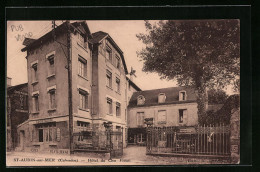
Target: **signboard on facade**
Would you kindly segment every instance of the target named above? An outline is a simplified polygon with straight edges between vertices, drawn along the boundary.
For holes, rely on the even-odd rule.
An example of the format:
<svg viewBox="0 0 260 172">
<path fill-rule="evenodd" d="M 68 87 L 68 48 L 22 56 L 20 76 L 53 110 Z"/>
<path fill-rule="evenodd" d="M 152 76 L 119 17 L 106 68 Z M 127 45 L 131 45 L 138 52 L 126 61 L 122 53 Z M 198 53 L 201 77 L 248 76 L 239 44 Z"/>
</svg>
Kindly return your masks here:
<svg viewBox="0 0 260 172">
<path fill-rule="evenodd" d="M 195 128 L 181 128 L 180 131 L 180 133 L 187 133 L 191 134 L 192 133 L 196 133 L 196 132 Z"/>
<path fill-rule="evenodd" d="M 54 120 L 51 118 L 49 119 L 44 119 L 38 120 L 37 119 L 36 124 L 45 123 L 52 122 Z"/>
</svg>

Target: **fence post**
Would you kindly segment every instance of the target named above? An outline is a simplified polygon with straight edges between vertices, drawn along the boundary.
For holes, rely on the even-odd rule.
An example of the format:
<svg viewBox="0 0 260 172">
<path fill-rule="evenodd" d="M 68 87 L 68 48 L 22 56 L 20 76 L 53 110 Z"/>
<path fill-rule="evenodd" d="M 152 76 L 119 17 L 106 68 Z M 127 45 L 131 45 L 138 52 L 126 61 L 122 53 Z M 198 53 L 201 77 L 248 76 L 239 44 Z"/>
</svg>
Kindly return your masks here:
<svg viewBox="0 0 260 172">
<path fill-rule="evenodd" d="M 238 109 L 232 109 L 231 113 L 230 124 L 230 143 L 231 159 L 231 163 L 238 164 L 240 160 L 240 108 L 236 108 Z"/>
</svg>

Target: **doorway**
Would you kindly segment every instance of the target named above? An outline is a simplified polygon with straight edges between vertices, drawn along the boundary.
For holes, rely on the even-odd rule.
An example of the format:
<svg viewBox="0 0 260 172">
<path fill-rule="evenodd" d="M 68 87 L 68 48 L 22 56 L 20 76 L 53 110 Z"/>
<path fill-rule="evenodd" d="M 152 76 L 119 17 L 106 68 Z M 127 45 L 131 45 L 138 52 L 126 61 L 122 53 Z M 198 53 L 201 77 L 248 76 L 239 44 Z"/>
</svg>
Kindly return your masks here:
<svg viewBox="0 0 260 172">
<path fill-rule="evenodd" d="M 24 150 L 24 143 L 25 137 L 24 139 L 25 135 L 24 130 L 21 130 L 20 133 L 20 144 L 21 150 Z"/>
</svg>

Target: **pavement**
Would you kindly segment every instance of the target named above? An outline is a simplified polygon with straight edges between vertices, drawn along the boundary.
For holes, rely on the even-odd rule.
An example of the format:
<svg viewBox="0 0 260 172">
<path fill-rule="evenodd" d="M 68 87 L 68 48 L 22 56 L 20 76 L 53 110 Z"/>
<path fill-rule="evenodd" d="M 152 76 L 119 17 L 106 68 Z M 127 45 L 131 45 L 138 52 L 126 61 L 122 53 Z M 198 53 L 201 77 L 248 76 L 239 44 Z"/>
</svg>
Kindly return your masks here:
<svg viewBox="0 0 260 172">
<path fill-rule="evenodd" d="M 227 164 L 228 162 L 223 160 L 211 159 L 206 159 L 175 157 L 166 157 L 146 155 L 146 147 L 136 146 L 129 146 L 124 149 L 124 155 L 120 158 L 116 158 L 109 160 L 109 156 L 103 156 L 103 154 L 91 153 L 85 154 L 80 153 L 76 153 L 72 155 L 56 154 L 43 153 L 19 152 L 7 152 L 6 159 L 6 165 L 9 166 L 69 166 L 96 166 L 103 165 L 116 166 L 121 165 L 119 166 L 128 165 L 136 166 L 143 165 L 187 165 L 210 164 Z"/>
</svg>

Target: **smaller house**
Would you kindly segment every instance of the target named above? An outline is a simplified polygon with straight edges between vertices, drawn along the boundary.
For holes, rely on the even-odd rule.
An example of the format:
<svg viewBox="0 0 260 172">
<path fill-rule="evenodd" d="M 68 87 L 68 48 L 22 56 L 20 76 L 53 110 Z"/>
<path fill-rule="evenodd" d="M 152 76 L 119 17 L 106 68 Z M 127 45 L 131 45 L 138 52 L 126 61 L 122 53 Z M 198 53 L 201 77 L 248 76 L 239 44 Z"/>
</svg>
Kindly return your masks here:
<svg viewBox="0 0 260 172">
<path fill-rule="evenodd" d="M 17 130 L 18 125 L 22 123 L 27 120 L 28 120 L 29 116 L 28 111 L 28 85 L 29 84 L 25 83 L 24 84 L 20 84 L 15 86 L 9 86 L 7 89 L 7 150 L 11 150 L 16 148 L 19 144 L 19 142 Z"/>
<path fill-rule="evenodd" d="M 143 121 L 148 118 L 153 120 L 153 126 L 162 127 L 176 126 L 177 127 L 181 126 L 183 127 L 190 126 L 194 126 L 198 124 L 197 104 L 195 90 L 191 88 L 181 87 L 172 87 L 168 88 L 159 89 L 140 91 L 134 92 L 130 100 L 128 107 L 128 144 L 145 144 L 146 138 L 146 125 Z"/>
</svg>

